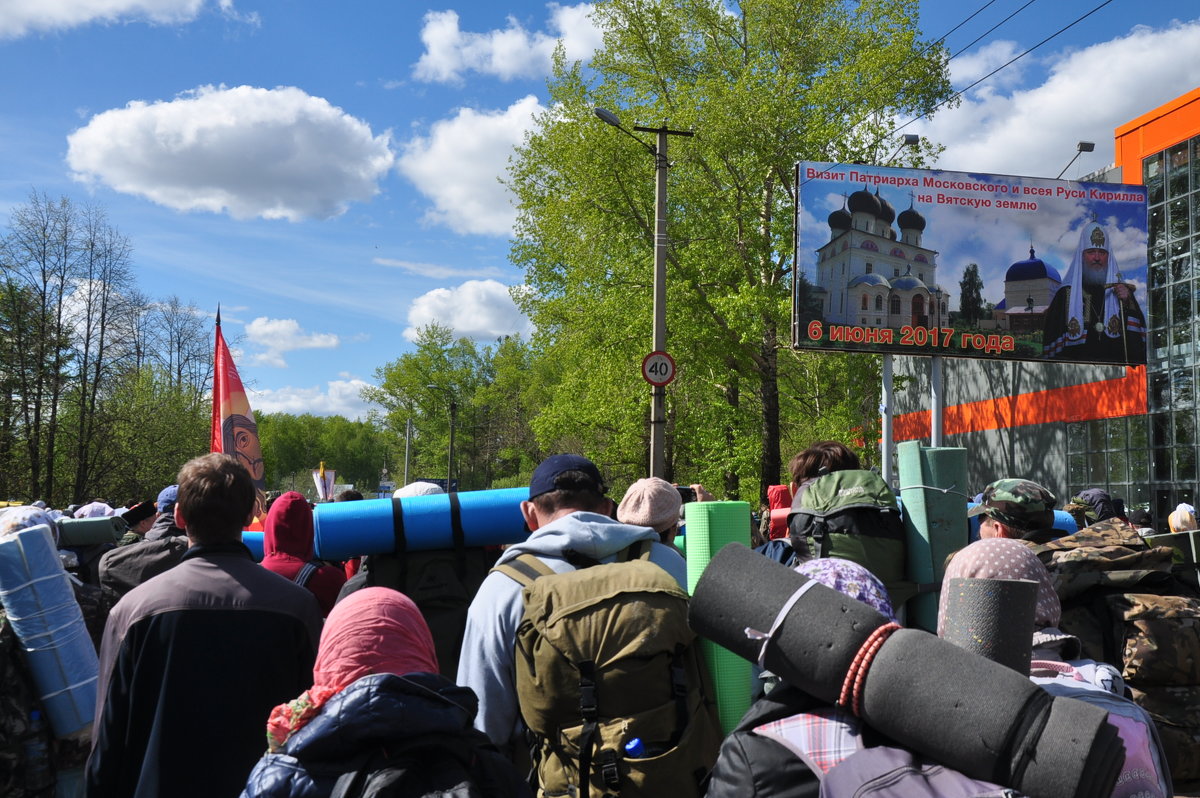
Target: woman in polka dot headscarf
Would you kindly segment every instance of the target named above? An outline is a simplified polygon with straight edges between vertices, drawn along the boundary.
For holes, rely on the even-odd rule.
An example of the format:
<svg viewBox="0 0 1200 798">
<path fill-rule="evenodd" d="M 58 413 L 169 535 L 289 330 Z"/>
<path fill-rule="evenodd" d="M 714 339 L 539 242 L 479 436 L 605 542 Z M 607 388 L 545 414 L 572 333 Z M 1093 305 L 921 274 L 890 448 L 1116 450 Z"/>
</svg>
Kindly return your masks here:
<svg viewBox="0 0 1200 798">
<path fill-rule="evenodd" d="M 1003 579 L 1020 579 L 1038 582 L 1038 588 L 1033 630 L 1035 648 L 1047 645 L 1065 650 L 1054 652 L 1066 660 L 1079 656 L 1079 644 L 1077 639 L 1059 631 L 1057 627 L 1061 617 L 1061 605 L 1047 569 L 1026 544 L 1016 539 L 992 538 L 975 542 L 955 554 L 946 569 L 943 579 L 938 618 L 938 634 L 943 634 L 949 591 L 945 589 L 951 579 L 958 578 Z"/>
</svg>

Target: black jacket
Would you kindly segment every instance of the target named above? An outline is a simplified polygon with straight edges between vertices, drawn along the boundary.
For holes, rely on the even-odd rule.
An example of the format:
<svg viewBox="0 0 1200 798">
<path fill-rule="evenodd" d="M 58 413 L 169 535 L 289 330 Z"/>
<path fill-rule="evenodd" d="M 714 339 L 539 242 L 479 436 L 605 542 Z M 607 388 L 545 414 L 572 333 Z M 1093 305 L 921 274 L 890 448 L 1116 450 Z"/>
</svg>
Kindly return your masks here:
<svg viewBox="0 0 1200 798">
<path fill-rule="evenodd" d="M 88 798 L 158 798 L 212 798 L 237 795 L 263 750 L 265 722 L 272 708 L 297 696 L 310 685 L 322 616 L 311 592 L 259 566 L 240 542 L 190 548 L 177 566 L 128 593 L 111 612 L 101 647 L 97 710 L 87 774 Z"/>
<path fill-rule="evenodd" d="M 752 731 L 755 727 L 823 706 L 821 701 L 790 685 L 782 684 L 752 705 L 735 730 L 724 740 L 708 786 L 707 798 L 819 798 L 820 781 L 799 757 L 777 742 Z"/>
</svg>

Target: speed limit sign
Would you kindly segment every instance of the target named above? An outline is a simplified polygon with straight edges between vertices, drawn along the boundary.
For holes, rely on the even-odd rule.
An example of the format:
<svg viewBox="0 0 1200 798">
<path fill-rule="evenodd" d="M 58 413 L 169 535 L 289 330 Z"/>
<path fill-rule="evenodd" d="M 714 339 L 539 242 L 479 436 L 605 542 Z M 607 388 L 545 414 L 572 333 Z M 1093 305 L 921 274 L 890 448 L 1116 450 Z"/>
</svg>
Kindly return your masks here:
<svg viewBox="0 0 1200 798">
<path fill-rule="evenodd" d="M 665 386 L 674 380 L 676 371 L 676 364 L 672 357 L 665 351 L 654 351 L 647 355 L 642 362 L 642 376 L 649 383 L 656 386 Z"/>
</svg>

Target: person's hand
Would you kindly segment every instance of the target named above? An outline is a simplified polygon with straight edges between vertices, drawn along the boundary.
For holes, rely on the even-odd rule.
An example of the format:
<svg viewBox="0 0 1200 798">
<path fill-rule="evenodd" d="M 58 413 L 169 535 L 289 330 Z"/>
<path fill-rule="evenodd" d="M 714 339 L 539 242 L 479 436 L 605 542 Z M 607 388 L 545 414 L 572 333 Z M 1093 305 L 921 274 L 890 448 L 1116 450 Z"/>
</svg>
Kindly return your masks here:
<svg viewBox="0 0 1200 798">
<path fill-rule="evenodd" d="M 1130 285 L 1123 283 L 1116 283 L 1113 289 L 1115 297 L 1122 302 L 1128 302 L 1132 297 L 1132 291 Z"/>
<path fill-rule="evenodd" d="M 702 502 L 709 502 L 716 501 L 715 497 L 702 485 L 698 483 L 696 483 L 689 486 L 695 491 L 697 501 Z"/>
</svg>

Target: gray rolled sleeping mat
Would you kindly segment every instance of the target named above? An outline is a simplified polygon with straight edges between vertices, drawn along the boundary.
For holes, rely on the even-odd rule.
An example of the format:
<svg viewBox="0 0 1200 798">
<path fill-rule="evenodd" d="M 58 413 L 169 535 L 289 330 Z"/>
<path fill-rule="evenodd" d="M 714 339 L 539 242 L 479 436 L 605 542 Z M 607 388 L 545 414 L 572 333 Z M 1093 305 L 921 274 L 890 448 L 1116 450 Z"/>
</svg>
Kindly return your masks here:
<svg viewBox="0 0 1200 798">
<path fill-rule="evenodd" d="M 1124 749 L 1104 710 L 1073 699 L 1053 697 L 1019 673 L 923 631 L 902 628 L 886 636 L 865 669 L 854 667 L 865 642 L 878 641 L 888 620 L 868 606 L 813 581 L 735 542 L 721 549 L 706 567 L 691 598 L 689 620 L 696 632 L 752 662 L 758 662 L 793 685 L 832 705 L 843 696 L 845 684 L 860 676 L 859 713 L 870 726 L 911 749 L 972 777 L 1014 788 L 1033 798 L 1092 798 L 1110 793 L 1124 760 Z"/>
<path fill-rule="evenodd" d="M 1039 583 L 1031 580 L 971 578 L 951 578 L 945 585 L 946 596 L 945 617 L 941 619 L 941 638 L 1028 677 L 1032 652 L 1032 637 Z"/>
</svg>

